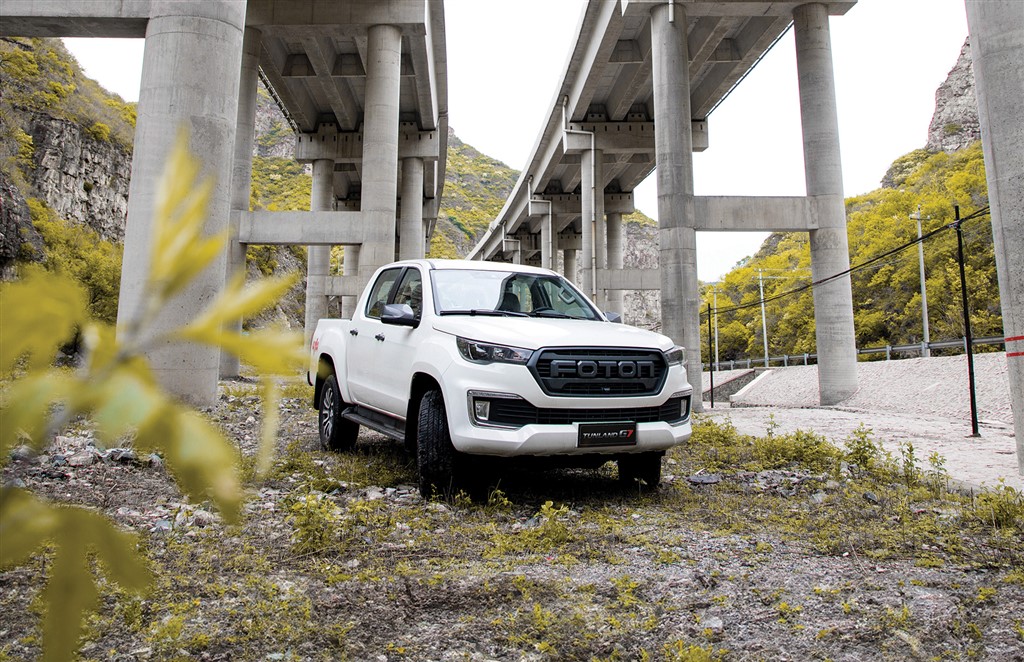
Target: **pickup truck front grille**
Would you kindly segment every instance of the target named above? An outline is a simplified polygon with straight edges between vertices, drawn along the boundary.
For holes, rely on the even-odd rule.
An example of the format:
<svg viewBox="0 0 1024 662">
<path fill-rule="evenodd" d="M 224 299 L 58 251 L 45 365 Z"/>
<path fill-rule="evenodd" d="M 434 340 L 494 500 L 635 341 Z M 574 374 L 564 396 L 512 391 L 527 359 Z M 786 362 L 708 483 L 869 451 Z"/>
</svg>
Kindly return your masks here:
<svg viewBox="0 0 1024 662">
<path fill-rule="evenodd" d="M 490 411 L 487 423 L 514 427 L 519 427 L 530 424 L 560 424 L 631 421 L 639 423 L 656 422 L 678 423 L 685 420 L 689 415 L 689 396 L 669 398 L 662 406 L 631 408 L 605 408 L 589 409 L 571 408 L 565 409 L 539 408 L 522 399 L 490 399 Z"/>
<path fill-rule="evenodd" d="M 542 350 L 536 354 L 528 366 L 544 392 L 549 395 L 568 396 L 645 396 L 659 393 L 665 381 L 668 367 L 662 351 L 620 348 L 557 348 Z"/>
</svg>

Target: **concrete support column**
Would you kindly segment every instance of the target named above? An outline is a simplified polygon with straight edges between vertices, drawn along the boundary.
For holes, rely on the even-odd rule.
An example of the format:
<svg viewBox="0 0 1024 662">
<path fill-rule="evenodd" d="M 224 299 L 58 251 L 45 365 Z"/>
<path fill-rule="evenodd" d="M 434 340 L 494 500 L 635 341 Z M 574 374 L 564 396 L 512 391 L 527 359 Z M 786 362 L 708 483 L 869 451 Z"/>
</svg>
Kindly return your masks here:
<svg viewBox="0 0 1024 662">
<path fill-rule="evenodd" d="M 607 218 L 607 263 L 606 268 L 611 271 L 617 271 L 622 269 L 624 264 L 622 213 L 608 213 Z M 624 316 L 624 292 L 620 290 L 609 290 L 607 294 L 607 309 Z"/>
<path fill-rule="evenodd" d="M 581 223 L 582 245 L 581 253 L 583 270 L 580 285 L 586 295 L 596 304 L 598 304 L 594 274 L 596 265 L 594 227 L 596 214 L 595 175 L 594 150 L 584 150 L 582 154 L 581 167 Z"/>
<path fill-rule="evenodd" d="M 844 202 L 837 115 L 827 7 L 822 4 L 807 4 L 794 9 L 795 38 L 800 95 L 806 187 L 808 197 L 819 199 L 819 229 L 810 231 L 812 276 L 815 281 L 849 270 L 849 254 Z M 814 288 L 814 296 L 820 404 L 833 405 L 851 396 L 857 389 L 857 363 L 850 279 L 848 275 Z"/>
<path fill-rule="evenodd" d="M 659 222 L 662 332 L 686 348 L 688 380 L 699 393 L 702 367 L 700 350 L 698 281 L 697 273 L 690 96 L 687 57 L 687 19 L 681 4 L 671 7 L 666 3 L 652 7 L 652 75 L 654 96 L 656 169 Z M 694 397 L 693 411 L 702 412 L 701 398 Z"/>
<path fill-rule="evenodd" d="M 143 289 L 150 270 L 154 204 L 164 167 L 180 129 L 188 129 L 191 151 L 201 157 L 201 174 L 216 180 L 208 211 L 207 234 L 229 230 L 233 168 L 246 0 L 227 0 L 215 3 L 198 0 L 153 0 L 147 28 L 132 165 L 117 327 L 123 333 L 143 322 L 147 307 Z M 167 341 L 146 353 L 157 379 L 169 391 L 198 406 L 215 403 L 220 359 L 218 349 Z M 192 319 L 223 290 L 227 261 L 225 251 L 158 315 L 144 324 L 155 337 Z"/>
<path fill-rule="evenodd" d="M 326 279 L 329 275 L 331 246 L 319 245 L 307 247 L 307 271 L 304 336 L 307 346 L 310 341 L 318 320 L 327 317 L 328 303 L 326 292 Z M 330 159 L 316 159 L 312 165 L 312 181 L 310 205 L 310 211 L 332 211 L 334 207 L 334 162 Z"/>
<path fill-rule="evenodd" d="M 244 28 L 237 118 L 235 135 L 234 166 L 232 172 L 231 211 L 236 212 L 250 210 L 252 162 L 258 87 L 258 72 L 261 41 L 261 32 L 253 28 Z M 228 279 L 239 270 L 244 270 L 246 266 L 246 245 L 238 242 L 238 215 L 233 216 L 226 266 Z M 239 359 L 233 354 L 222 350 L 220 357 L 220 378 L 238 377 L 240 368 Z M 242 319 L 233 322 L 231 331 L 241 332 Z"/>
<path fill-rule="evenodd" d="M 364 243 L 360 252 L 359 276 L 366 283 L 376 269 L 395 259 L 396 217 L 401 44 L 401 29 L 391 25 L 373 25 L 368 30 L 365 106 L 364 110 L 361 209 L 365 226 Z"/>
<path fill-rule="evenodd" d="M 361 246 L 357 245 L 346 245 L 344 249 L 343 269 L 341 273 L 345 276 L 357 276 L 359 273 L 359 264 L 360 260 Z M 353 296 L 343 296 L 341 299 L 341 317 L 345 319 L 352 319 L 357 301 L 357 297 Z"/>
<path fill-rule="evenodd" d="M 402 162 L 402 182 L 400 236 L 400 259 L 419 259 L 424 257 L 423 189 L 424 169 L 423 158 L 404 158 Z"/>
<path fill-rule="evenodd" d="M 597 279 L 597 274 L 607 268 L 607 247 L 605 241 L 607 234 L 605 215 L 603 156 L 603 150 L 594 150 L 595 187 L 594 192 L 594 278 Z M 602 310 L 607 309 L 607 292 L 603 290 L 597 290 L 597 297 L 595 301 Z"/>
<path fill-rule="evenodd" d="M 559 266 L 558 252 L 559 250 L 558 233 L 555 229 L 555 219 L 553 214 L 549 215 L 550 222 L 549 226 L 550 240 L 550 265 L 547 267 L 554 271 L 559 271 Z"/>
<path fill-rule="evenodd" d="M 553 269 L 553 263 L 554 253 L 553 246 L 555 241 L 555 237 L 552 226 L 552 216 L 549 203 L 549 211 L 542 216 L 540 237 L 541 245 L 541 268 Z"/>
<path fill-rule="evenodd" d="M 1019 470 L 1024 475 L 1024 122 L 1024 71 L 1020 68 L 1024 57 L 1024 10 L 1018 0 L 967 0 L 966 5 L 983 143 L 1004 330 L 1009 383 Z"/>
<path fill-rule="evenodd" d="M 574 249 L 565 249 L 563 252 L 563 275 L 573 283 L 578 285 L 577 280 L 577 251 Z"/>
</svg>

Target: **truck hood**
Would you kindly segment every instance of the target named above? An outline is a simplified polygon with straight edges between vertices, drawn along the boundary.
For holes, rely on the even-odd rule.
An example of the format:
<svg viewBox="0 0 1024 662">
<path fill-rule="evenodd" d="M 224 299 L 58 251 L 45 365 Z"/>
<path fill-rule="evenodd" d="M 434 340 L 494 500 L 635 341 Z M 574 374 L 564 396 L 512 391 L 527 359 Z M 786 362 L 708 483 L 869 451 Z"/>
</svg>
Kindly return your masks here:
<svg viewBox="0 0 1024 662">
<path fill-rule="evenodd" d="M 454 316 L 438 317 L 433 320 L 433 328 L 437 331 L 477 341 L 519 347 L 533 350 L 545 347 L 571 346 L 578 347 L 622 347 L 655 348 L 664 351 L 670 350 L 674 345 L 670 338 L 660 334 L 626 325 L 599 321 L 541 318 L 499 317 L 478 317 L 458 315 Z"/>
</svg>

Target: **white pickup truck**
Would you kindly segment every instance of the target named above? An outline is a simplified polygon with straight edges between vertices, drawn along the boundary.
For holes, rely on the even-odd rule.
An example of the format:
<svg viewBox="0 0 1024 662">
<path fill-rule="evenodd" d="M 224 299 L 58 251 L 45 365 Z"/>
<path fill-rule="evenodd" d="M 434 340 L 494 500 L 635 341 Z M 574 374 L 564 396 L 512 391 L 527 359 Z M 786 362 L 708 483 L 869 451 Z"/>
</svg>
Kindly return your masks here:
<svg viewBox="0 0 1024 662">
<path fill-rule="evenodd" d="M 378 269 L 359 299 L 352 320 L 321 319 L 311 337 L 311 364 L 307 377 L 314 390 L 313 406 L 319 411 L 319 436 L 324 449 L 341 450 L 354 445 L 360 424 L 403 442 L 417 457 L 422 495 L 450 495 L 471 472 L 472 456 L 553 456 L 582 465 L 617 460 L 620 480 L 652 489 L 660 482 L 663 451 L 686 441 L 691 435 L 690 410 L 691 388 L 686 379 L 683 349 L 662 335 L 610 321 L 564 277 L 545 269 L 487 262 L 427 259 L 398 262 Z"/>
</svg>

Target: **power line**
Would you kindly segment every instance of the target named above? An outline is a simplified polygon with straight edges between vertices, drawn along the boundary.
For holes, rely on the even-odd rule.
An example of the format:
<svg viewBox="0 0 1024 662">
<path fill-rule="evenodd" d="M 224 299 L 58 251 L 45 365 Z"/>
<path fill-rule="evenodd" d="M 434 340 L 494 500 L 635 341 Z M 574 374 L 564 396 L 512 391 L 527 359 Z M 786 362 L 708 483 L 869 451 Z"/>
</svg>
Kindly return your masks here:
<svg viewBox="0 0 1024 662">
<path fill-rule="evenodd" d="M 807 290 L 819 285 L 826 284 L 835 280 L 868 268 L 878 262 L 928 240 L 934 236 L 954 227 L 958 223 L 962 223 L 988 214 L 990 207 L 986 206 L 950 224 L 941 226 L 923 235 L 895 248 L 891 249 L 873 257 L 844 271 L 780 293 L 745 304 L 739 304 L 729 307 L 717 309 L 719 314 L 738 311 L 781 299 Z"/>
</svg>

